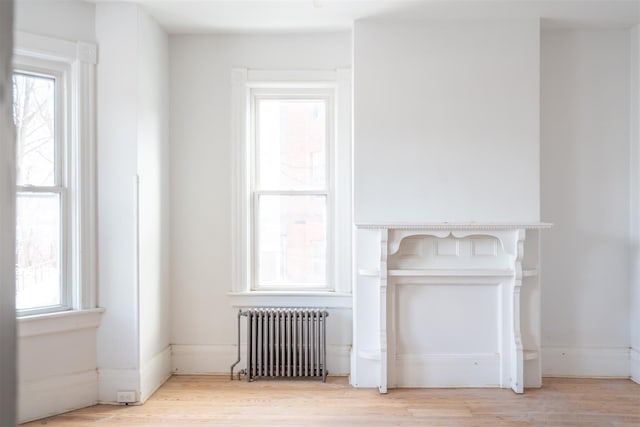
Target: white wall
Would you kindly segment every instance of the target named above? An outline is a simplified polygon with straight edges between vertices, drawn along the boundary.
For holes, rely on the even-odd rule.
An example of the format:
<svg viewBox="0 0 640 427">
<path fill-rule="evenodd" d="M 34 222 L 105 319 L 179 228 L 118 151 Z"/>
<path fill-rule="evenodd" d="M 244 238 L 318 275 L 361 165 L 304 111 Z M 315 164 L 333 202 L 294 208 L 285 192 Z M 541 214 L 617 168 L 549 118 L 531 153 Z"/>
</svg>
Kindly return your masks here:
<svg viewBox="0 0 640 427">
<path fill-rule="evenodd" d="M 543 31 L 541 69 L 542 107 L 541 112 L 542 218 L 555 224 L 552 229 L 542 234 L 542 289 L 543 373 L 547 375 L 629 376 L 629 303 L 630 207 L 629 116 L 630 91 L 629 32 L 624 30 Z"/>
<path fill-rule="evenodd" d="M 170 36 L 171 90 L 171 230 L 172 335 L 174 372 L 227 372 L 236 357 L 236 310 L 227 294 L 231 289 L 231 145 L 231 68 L 278 69 L 333 69 L 350 67 L 351 44 L 349 33 L 329 34 Z M 328 352 L 339 352 L 345 365 L 343 373 L 348 372 L 348 347 L 351 343 L 351 310 L 333 310 L 329 319 Z M 329 364 L 330 373 L 340 373 Z"/>
<path fill-rule="evenodd" d="M 15 11 L 15 29 L 41 35 L 54 35 L 59 38 L 75 41 L 95 42 L 95 4 L 79 0 L 17 0 Z"/>
<path fill-rule="evenodd" d="M 142 400 L 146 399 L 170 373 L 170 344 L 169 233 L 169 65 L 168 35 L 146 13 L 138 13 L 138 117 L 137 153 L 139 184 L 139 285 L 141 385 Z"/>
<path fill-rule="evenodd" d="M 115 401 L 114 389 L 139 391 L 139 350 L 138 293 L 136 241 L 136 194 L 135 183 L 137 172 L 137 98 L 138 90 L 137 9 L 136 5 L 114 4 L 98 4 L 96 12 L 96 35 L 99 46 L 99 61 L 97 71 L 97 129 L 99 269 L 99 305 L 106 309 L 98 334 L 98 363 L 100 378 L 100 401 Z"/>
<path fill-rule="evenodd" d="M 15 309 L 15 249 L 14 245 L 15 237 L 15 137 L 12 116 L 12 92 L 11 88 L 13 36 L 13 1 L 2 1 L 0 5 L 0 168 L 3 172 L 0 176 L 0 233 L 3 237 L 0 241 L 0 340 L 1 344 L 0 349 L 0 390 L 0 425 L 10 427 L 16 425 L 16 332 Z"/>
<path fill-rule="evenodd" d="M 631 376 L 635 381 L 640 383 L 640 26 L 636 26 L 631 32 L 630 54 L 631 62 L 631 151 L 630 159 L 631 177 L 630 183 L 631 219 L 631 235 L 632 239 L 630 247 L 631 259 L 631 273 L 630 284 L 631 288 L 630 303 L 631 361 Z"/>
<path fill-rule="evenodd" d="M 98 186 L 100 281 L 99 302 L 106 310 L 98 335 L 98 364 L 100 375 L 99 401 L 115 403 L 117 391 L 135 391 L 138 400 L 143 401 L 168 377 L 170 368 L 169 334 L 168 241 L 168 202 L 166 190 L 168 183 L 168 37 L 149 16 L 136 5 L 123 3 L 111 4 L 101 3 L 96 8 L 96 34 L 100 49 L 100 61 L 98 67 Z"/>
<path fill-rule="evenodd" d="M 539 221 L 539 25 L 538 21 L 436 22 L 391 22 L 357 21 L 354 27 L 354 205 L 356 223 L 376 222 Z"/>
</svg>

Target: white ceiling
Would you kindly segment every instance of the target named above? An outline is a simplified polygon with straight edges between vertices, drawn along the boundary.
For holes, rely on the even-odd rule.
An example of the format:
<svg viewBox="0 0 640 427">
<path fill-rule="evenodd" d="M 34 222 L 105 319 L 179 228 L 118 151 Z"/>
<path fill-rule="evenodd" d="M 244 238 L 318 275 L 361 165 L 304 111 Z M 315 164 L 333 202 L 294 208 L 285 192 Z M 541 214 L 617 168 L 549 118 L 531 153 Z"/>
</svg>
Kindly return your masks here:
<svg viewBox="0 0 640 427">
<path fill-rule="evenodd" d="M 627 27 L 640 23 L 640 0 L 124 0 L 139 4 L 170 33 L 245 32 L 284 32 L 348 30 L 356 19 L 414 19 L 429 20 L 466 19 L 508 19 L 541 18 L 545 27 Z M 97 3 L 123 0 L 89 0 Z"/>
</svg>

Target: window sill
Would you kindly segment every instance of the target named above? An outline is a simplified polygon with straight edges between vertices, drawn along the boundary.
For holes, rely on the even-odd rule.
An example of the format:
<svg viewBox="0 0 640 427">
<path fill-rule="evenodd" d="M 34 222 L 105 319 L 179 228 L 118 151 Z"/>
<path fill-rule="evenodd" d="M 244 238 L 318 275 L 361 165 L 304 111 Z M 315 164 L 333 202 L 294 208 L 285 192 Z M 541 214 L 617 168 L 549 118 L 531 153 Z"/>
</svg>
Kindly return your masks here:
<svg viewBox="0 0 640 427">
<path fill-rule="evenodd" d="M 324 292 L 306 292 L 276 291 L 253 291 L 251 292 L 231 292 L 227 293 L 233 307 L 301 307 L 324 308 L 352 308 L 352 294 L 348 293 Z"/>
<path fill-rule="evenodd" d="M 19 338 L 58 333 L 77 330 L 95 328 L 99 326 L 101 317 L 105 308 L 94 308 L 96 309 L 79 310 L 75 310 L 21 317 L 17 318 L 17 334 Z"/>
</svg>

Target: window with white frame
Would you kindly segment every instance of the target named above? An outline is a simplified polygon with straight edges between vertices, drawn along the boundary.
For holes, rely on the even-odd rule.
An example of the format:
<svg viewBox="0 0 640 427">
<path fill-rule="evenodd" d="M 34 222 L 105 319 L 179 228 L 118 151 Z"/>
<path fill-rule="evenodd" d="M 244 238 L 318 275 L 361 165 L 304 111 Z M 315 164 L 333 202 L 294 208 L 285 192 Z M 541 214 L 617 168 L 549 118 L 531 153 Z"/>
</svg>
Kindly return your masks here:
<svg viewBox="0 0 640 427">
<path fill-rule="evenodd" d="M 95 248 L 93 208 L 94 195 L 92 130 L 93 66 L 95 62 L 95 45 L 71 42 L 17 32 L 14 60 L 13 85 L 13 115 L 16 132 L 16 307 L 18 316 L 38 314 L 94 307 Z"/>
<path fill-rule="evenodd" d="M 350 179 L 350 126 L 348 102 L 348 71 L 312 72 L 281 72 L 234 70 L 234 163 L 236 176 L 234 190 L 234 291 L 242 293 L 277 291 L 280 295 L 284 292 L 346 293 L 350 291 L 350 230 L 351 220 Z"/>
<path fill-rule="evenodd" d="M 19 311 L 30 310 L 65 309 L 69 307 L 68 270 L 66 263 L 70 240 L 67 235 L 69 212 L 68 204 L 67 165 L 65 155 L 67 151 L 65 117 L 67 117 L 64 87 L 64 73 L 50 68 L 19 66 L 13 73 L 13 89 L 14 97 L 13 112 L 17 138 L 16 151 L 17 183 L 16 208 L 16 307 Z"/>
<path fill-rule="evenodd" d="M 333 89 L 269 89 L 255 88 L 250 91 L 251 103 L 252 182 L 251 201 L 253 264 L 253 287 L 258 290 L 308 289 L 325 290 L 330 287 L 331 265 L 326 255 L 332 244 L 332 217 L 328 214 L 332 209 L 332 144 L 334 132 L 332 115 L 334 102 Z"/>
</svg>

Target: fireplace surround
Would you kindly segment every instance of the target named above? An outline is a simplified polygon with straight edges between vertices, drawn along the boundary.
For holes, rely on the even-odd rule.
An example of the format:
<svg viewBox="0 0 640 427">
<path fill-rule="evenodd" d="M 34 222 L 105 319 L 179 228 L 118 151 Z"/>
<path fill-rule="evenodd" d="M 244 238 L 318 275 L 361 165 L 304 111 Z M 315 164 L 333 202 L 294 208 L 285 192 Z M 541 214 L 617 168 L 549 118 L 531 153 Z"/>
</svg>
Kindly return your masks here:
<svg viewBox="0 0 640 427">
<path fill-rule="evenodd" d="M 541 382 L 540 343 L 540 287 L 539 242 L 540 230 L 551 226 L 545 223 L 425 223 L 421 224 L 357 224 L 355 229 L 356 257 L 354 296 L 354 338 L 351 362 L 351 384 L 361 387 L 378 387 L 382 394 L 395 387 L 507 387 L 520 394 L 526 387 L 539 387 Z"/>
</svg>

